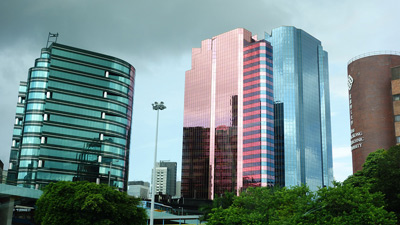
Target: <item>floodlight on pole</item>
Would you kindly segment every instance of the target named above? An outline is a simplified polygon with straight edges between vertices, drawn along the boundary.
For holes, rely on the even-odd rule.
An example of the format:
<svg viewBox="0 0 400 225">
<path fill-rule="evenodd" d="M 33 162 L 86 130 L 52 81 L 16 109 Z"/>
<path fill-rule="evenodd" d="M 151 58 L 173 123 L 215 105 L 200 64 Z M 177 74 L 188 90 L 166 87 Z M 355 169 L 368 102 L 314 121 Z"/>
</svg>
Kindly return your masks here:
<svg viewBox="0 0 400 225">
<path fill-rule="evenodd" d="M 156 110 L 157 112 L 156 132 L 155 145 L 154 160 L 154 164 L 152 174 L 153 172 L 152 181 L 152 195 L 151 202 L 150 221 L 150 225 L 153 225 L 154 223 L 154 206 L 155 192 L 156 178 L 156 174 L 157 154 L 157 148 L 158 132 L 159 112 L 161 110 L 167 109 L 165 108 L 167 107 L 163 104 L 165 103 L 161 101 L 160 103 L 156 102 L 152 104 L 153 108 L 153 110 Z"/>
<path fill-rule="evenodd" d="M 111 167 L 113 162 L 111 159 L 110 164 L 110 165 L 108 173 L 108 186 L 110 186 L 111 176 Z M 118 158 L 116 161 L 115 159 L 115 162 L 119 162 Z"/>
</svg>

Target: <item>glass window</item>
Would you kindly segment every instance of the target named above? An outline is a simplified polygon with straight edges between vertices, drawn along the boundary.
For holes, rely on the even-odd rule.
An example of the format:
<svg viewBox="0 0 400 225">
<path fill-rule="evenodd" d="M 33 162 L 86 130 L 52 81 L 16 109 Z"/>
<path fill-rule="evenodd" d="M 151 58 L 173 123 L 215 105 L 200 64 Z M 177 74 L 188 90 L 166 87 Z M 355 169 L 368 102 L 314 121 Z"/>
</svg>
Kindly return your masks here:
<svg viewBox="0 0 400 225">
<path fill-rule="evenodd" d="M 69 175 L 57 173 L 43 172 L 37 172 L 37 179 L 45 180 L 49 180 L 66 181 L 72 181 L 74 176 L 75 175 Z"/>
<path fill-rule="evenodd" d="M 50 58 L 50 55 L 47 53 L 42 53 L 41 56 L 41 58 L 46 58 L 44 59 Z"/>
<path fill-rule="evenodd" d="M 36 71 L 32 71 L 31 74 L 31 78 L 47 78 L 49 73 L 48 71 L 42 71 L 38 70 Z"/>
<path fill-rule="evenodd" d="M 41 133 L 41 129 L 42 127 L 40 126 L 28 125 L 24 127 L 24 133 Z"/>
<path fill-rule="evenodd" d="M 400 122 L 400 115 L 395 115 L 395 122 Z"/>
<path fill-rule="evenodd" d="M 66 68 L 78 71 L 92 74 L 102 76 L 103 78 L 104 74 L 104 70 L 99 69 L 87 66 L 69 62 L 53 59 L 52 60 L 52 65 L 55 66 L 59 67 Z"/>
<path fill-rule="evenodd" d="M 53 94 L 53 98 L 55 99 L 79 103 L 91 106 L 101 107 L 107 109 L 109 109 L 121 112 L 125 114 L 126 112 L 127 114 L 127 108 L 126 106 L 122 106 L 114 103 L 106 102 L 103 100 L 98 100 L 87 98 L 75 96 L 64 94 L 54 92 Z"/>
<path fill-rule="evenodd" d="M 40 61 L 36 63 L 36 67 L 48 67 L 49 65 L 49 63 L 47 62 L 42 62 Z"/>
<path fill-rule="evenodd" d="M 26 114 L 25 119 L 25 121 L 43 121 L 43 115 L 41 114 Z"/>
<path fill-rule="evenodd" d="M 102 66 L 110 67 L 123 72 L 127 74 L 129 74 L 129 68 L 118 63 L 90 56 L 88 56 L 76 53 L 66 51 L 57 49 L 53 48 L 55 49 L 52 49 L 52 53 L 55 54 L 60 55 L 64 57 L 71 58 L 76 60 L 76 59 L 84 61 Z"/>
<path fill-rule="evenodd" d="M 128 92 L 128 88 L 120 84 L 114 83 L 114 82 L 110 80 L 106 80 L 98 79 L 76 74 L 64 72 L 62 71 L 52 70 L 51 75 L 52 77 L 56 77 L 73 81 L 78 82 L 104 87 L 113 89 L 121 92 L 125 94 L 129 93 Z"/>
<path fill-rule="evenodd" d="M 69 84 L 63 82 L 53 81 L 49 81 L 49 86 L 52 87 L 56 88 L 70 91 L 80 93 L 93 95 L 98 96 L 102 96 L 103 92 L 102 90 L 95 89 L 81 86 Z"/>
<path fill-rule="evenodd" d="M 117 144 L 126 145 L 126 140 L 124 138 L 120 138 L 116 137 L 108 136 L 105 135 L 104 137 L 104 141 L 107 142 L 115 143 Z"/>
<path fill-rule="evenodd" d="M 24 137 L 22 142 L 24 145 L 27 144 L 40 144 L 40 138 L 38 137 Z"/>
<path fill-rule="evenodd" d="M 42 103 L 31 103 L 27 104 L 27 110 L 44 110 L 44 104 Z"/>
<path fill-rule="evenodd" d="M 101 174 L 103 174 L 107 175 L 110 170 L 110 174 L 113 176 L 123 177 L 123 173 L 122 170 L 118 169 L 111 168 L 111 171 L 109 167 L 103 167 L 101 166 L 99 170 L 100 175 Z"/>
<path fill-rule="evenodd" d="M 64 112 L 77 114 L 94 117 L 98 118 L 101 116 L 101 112 L 99 111 L 82 108 L 72 106 L 57 104 L 52 103 L 48 102 L 47 104 L 46 102 L 46 108 L 52 110 Z"/>
<path fill-rule="evenodd" d="M 13 135 L 21 135 L 22 130 L 19 128 L 14 128 L 13 133 Z"/>
<path fill-rule="evenodd" d="M 45 156 L 50 156 L 59 158 L 72 159 L 79 159 L 83 161 L 93 162 L 97 162 L 97 159 L 98 155 L 92 154 L 75 152 L 67 150 L 66 151 L 60 150 L 51 149 L 45 148 L 41 148 L 40 151 L 40 155 Z"/>
<path fill-rule="evenodd" d="M 43 92 L 29 92 L 28 97 L 28 99 L 45 99 L 45 93 Z"/>
<path fill-rule="evenodd" d="M 30 148 L 26 149 L 24 148 L 22 149 L 21 150 L 21 156 L 38 156 L 39 154 L 39 149 L 34 149 Z"/>
<path fill-rule="evenodd" d="M 103 122 L 91 121 L 91 120 L 75 118 L 57 115 L 52 115 L 51 117 L 51 121 L 68 124 L 72 125 L 85 126 L 89 128 L 97 128 L 105 130 L 117 132 L 122 134 L 126 134 L 126 129 L 123 127 L 118 126 L 113 124 L 108 124 Z M 97 136 L 98 138 L 98 133 Z"/>
<path fill-rule="evenodd" d="M 93 132 L 85 131 L 77 129 L 72 128 L 74 129 L 64 127 L 50 126 L 47 125 L 43 126 L 43 131 L 46 132 L 52 133 L 63 134 L 72 136 L 89 138 L 93 139 L 94 138 L 98 138 L 99 134 L 98 132 Z"/>
<path fill-rule="evenodd" d="M 24 112 L 24 107 L 17 107 L 16 109 L 16 113 L 19 114 L 23 114 Z"/>
<path fill-rule="evenodd" d="M 20 162 L 19 167 L 22 168 L 37 168 L 37 161 L 35 160 L 20 160 Z"/>
<path fill-rule="evenodd" d="M 393 101 L 399 101 L 400 99 L 400 95 L 393 95 Z"/>
<path fill-rule="evenodd" d="M 43 89 L 47 88 L 47 82 L 41 81 L 34 81 L 30 82 L 30 88 L 43 88 Z"/>
<path fill-rule="evenodd" d="M 19 86 L 19 93 L 26 93 L 27 90 L 27 86 L 21 86 L 23 85 Z"/>
</svg>

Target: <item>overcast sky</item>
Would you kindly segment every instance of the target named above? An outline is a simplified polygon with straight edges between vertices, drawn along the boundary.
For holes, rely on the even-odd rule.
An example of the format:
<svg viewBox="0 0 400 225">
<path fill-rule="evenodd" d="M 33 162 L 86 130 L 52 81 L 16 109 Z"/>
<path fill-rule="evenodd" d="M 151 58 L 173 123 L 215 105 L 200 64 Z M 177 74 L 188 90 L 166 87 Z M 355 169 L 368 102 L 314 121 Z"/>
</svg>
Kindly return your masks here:
<svg viewBox="0 0 400 225">
<path fill-rule="evenodd" d="M 118 57 L 132 64 L 137 69 L 134 95 L 133 128 L 130 161 L 130 180 L 141 180 L 150 181 L 154 147 L 156 113 L 152 110 L 151 103 L 155 101 L 164 101 L 167 107 L 160 115 L 158 159 L 178 162 L 178 179 L 180 179 L 181 162 L 184 86 L 185 71 L 191 69 L 191 48 L 200 47 L 201 41 L 239 27 L 247 29 L 261 38 L 274 28 L 282 26 L 294 26 L 304 30 L 321 41 L 324 49 L 329 55 L 330 87 L 334 168 L 334 177 L 340 182 L 352 173 L 350 142 L 349 114 L 347 84 L 347 63 L 351 58 L 367 52 L 383 50 L 400 50 L 399 1 L 369 1 L 365 0 L 333 1 L 310 0 L 292 1 L 260 1 L 256 0 L 248 1 L 231 0 L 227 1 L 207 0 L 196 1 L 182 0 L 154 0 L 116 1 L 94 0 L 86 1 L 76 0 L 62 1 L 0 0 L 0 159 L 8 165 L 19 82 L 26 81 L 29 69 L 40 54 L 40 49 L 46 46 L 48 32 L 59 32 L 58 42 L 64 44 Z"/>
</svg>

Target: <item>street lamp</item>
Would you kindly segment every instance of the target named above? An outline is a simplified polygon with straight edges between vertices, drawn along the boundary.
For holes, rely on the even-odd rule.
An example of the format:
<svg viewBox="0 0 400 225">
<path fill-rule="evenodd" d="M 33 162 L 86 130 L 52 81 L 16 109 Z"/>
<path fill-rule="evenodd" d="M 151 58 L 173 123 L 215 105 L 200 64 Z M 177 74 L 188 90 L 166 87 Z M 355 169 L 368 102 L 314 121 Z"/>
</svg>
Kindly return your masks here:
<svg viewBox="0 0 400 225">
<path fill-rule="evenodd" d="M 112 162 L 113 162 L 111 158 L 110 165 L 108 173 L 108 186 L 110 186 L 111 176 L 111 170 Z M 115 159 L 115 162 L 119 162 L 118 158 L 116 161 Z"/>
<path fill-rule="evenodd" d="M 155 194 L 156 176 L 156 169 L 157 153 L 157 149 L 158 131 L 159 113 L 160 110 L 162 110 L 166 109 L 166 105 L 165 107 L 164 102 L 160 102 L 160 104 L 157 102 L 156 102 L 152 104 L 153 108 L 153 110 L 156 110 L 157 112 L 156 132 L 155 144 L 154 161 L 153 171 L 152 186 L 152 193 L 151 204 L 150 221 L 150 225 L 153 225 L 154 223 L 154 204 Z"/>
</svg>

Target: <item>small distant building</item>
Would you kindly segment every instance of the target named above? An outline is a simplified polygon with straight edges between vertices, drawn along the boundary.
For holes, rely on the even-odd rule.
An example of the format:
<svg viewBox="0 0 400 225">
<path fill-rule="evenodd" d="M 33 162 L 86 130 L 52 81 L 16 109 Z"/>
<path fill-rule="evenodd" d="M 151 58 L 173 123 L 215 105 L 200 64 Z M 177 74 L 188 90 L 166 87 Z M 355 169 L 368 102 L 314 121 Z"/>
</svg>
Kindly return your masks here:
<svg viewBox="0 0 400 225">
<path fill-rule="evenodd" d="M 0 183 L 4 183 L 2 182 L 3 180 L 3 170 L 4 164 L 0 159 Z"/>
<path fill-rule="evenodd" d="M 181 196 L 181 181 L 177 181 L 176 184 L 176 195 L 174 197 L 180 198 Z"/>
<path fill-rule="evenodd" d="M 149 182 L 139 181 L 129 181 L 128 184 L 128 191 L 127 193 L 128 195 L 143 199 L 148 199 L 149 197 L 149 190 L 150 184 Z"/>
<path fill-rule="evenodd" d="M 157 163 L 156 172 L 156 188 L 155 192 L 156 194 L 160 194 L 172 196 L 175 196 L 177 192 L 176 191 L 176 187 L 177 167 L 177 163 L 175 162 L 165 161 L 161 161 Z"/>
</svg>

